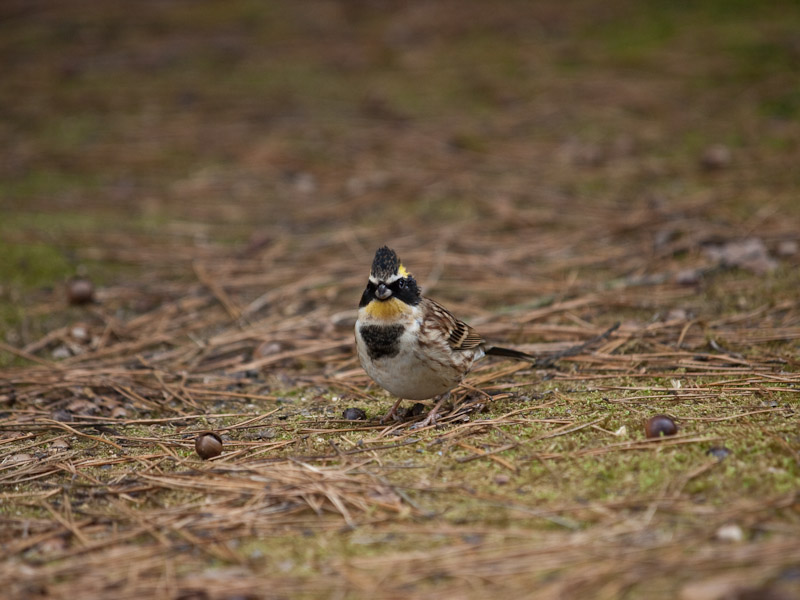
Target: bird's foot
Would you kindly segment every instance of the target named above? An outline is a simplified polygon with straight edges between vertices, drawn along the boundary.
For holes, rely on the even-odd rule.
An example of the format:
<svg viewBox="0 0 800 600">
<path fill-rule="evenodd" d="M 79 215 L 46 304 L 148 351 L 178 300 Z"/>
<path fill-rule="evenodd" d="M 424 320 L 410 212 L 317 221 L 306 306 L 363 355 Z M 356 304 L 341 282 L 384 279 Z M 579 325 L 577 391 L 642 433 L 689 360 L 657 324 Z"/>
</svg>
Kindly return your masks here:
<svg viewBox="0 0 800 600">
<path fill-rule="evenodd" d="M 427 427 L 436 423 L 438 419 L 438 415 L 432 409 L 426 418 L 419 422 L 412 425 L 409 429 L 413 430 L 420 429 Z"/>
<path fill-rule="evenodd" d="M 438 419 L 439 410 L 444 403 L 449 397 L 449 392 L 440 397 L 434 407 L 430 411 L 425 419 L 420 422 L 413 425 L 410 429 L 420 429 L 436 423 Z"/>
</svg>

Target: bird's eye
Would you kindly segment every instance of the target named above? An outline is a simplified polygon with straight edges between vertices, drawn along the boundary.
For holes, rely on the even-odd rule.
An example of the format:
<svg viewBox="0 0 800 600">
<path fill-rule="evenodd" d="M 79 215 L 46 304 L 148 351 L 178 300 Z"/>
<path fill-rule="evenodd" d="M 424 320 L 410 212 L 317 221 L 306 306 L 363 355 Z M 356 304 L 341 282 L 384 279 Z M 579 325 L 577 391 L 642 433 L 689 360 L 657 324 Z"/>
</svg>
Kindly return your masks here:
<svg viewBox="0 0 800 600">
<path fill-rule="evenodd" d="M 405 287 L 405 281 L 404 279 L 400 279 L 399 281 L 398 279 L 397 286 L 400 290 L 401 289 Z"/>
</svg>

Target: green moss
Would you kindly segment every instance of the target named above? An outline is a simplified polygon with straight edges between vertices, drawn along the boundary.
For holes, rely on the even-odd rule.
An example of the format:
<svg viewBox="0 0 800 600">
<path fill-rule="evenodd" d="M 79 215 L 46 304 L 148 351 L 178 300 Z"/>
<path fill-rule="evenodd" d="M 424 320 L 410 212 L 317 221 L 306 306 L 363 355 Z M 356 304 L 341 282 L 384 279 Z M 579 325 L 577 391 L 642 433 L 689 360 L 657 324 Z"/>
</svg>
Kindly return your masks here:
<svg viewBox="0 0 800 600">
<path fill-rule="evenodd" d="M 29 198 L 60 197 L 75 190 L 86 191 L 96 189 L 97 183 L 93 176 L 64 169 L 38 168 L 27 172 L 23 176 L 12 179 L 0 179 L 0 206 L 5 203 L 11 207 L 20 207 L 19 202 Z"/>
<path fill-rule="evenodd" d="M 761 109 L 766 116 L 774 118 L 787 119 L 796 119 L 800 113 L 800 87 L 788 87 L 790 88 L 778 91 L 761 101 Z M 787 146 L 795 143 L 787 138 L 773 140 L 777 148 L 783 148 L 788 149 Z"/>
<path fill-rule="evenodd" d="M 0 264 L 0 280 L 12 285 L 27 288 L 50 286 L 62 281 L 71 274 L 72 270 L 69 263 L 60 250 L 50 245 L 39 243 L 11 244 L 0 240 L 0 255 L 4 256 Z"/>
</svg>

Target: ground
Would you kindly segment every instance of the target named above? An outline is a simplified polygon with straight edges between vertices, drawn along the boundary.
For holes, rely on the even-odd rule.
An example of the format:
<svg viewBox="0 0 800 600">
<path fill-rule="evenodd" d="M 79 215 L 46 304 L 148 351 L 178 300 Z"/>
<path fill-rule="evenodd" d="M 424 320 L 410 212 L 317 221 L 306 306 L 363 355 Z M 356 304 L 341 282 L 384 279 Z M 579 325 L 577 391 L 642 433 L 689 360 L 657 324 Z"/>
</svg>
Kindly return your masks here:
<svg viewBox="0 0 800 600">
<path fill-rule="evenodd" d="M 0 585 L 9 598 L 85 598 L 579 598 L 786 599 L 800 597 L 800 352 L 800 83 L 800 9 L 796 2 L 650 2 L 312 1 L 299 3 L 147 1 L 131 4 L 11 0 L 0 7 L 0 156 Z M 379 423 L 394 399 L 368 380 L 355 358 L 352 328 L 373 252 L 384 243 L 394 247 L 426 291 L 493 341 L 547 357 L 619 328 L 550 366 L 486 359 L 473 371 L 435 426 L 412 430 L 416 411 L 400 423 Z M 222 455 L 204 461 L 194 452 L 195 437 L 208 429 L 222 437 Z M 677 435 L 647 439 L 643 423 L 661 413 L 677 422 Z M 94 287 L 92 302 L 68 301 L 72 277 L 88 278 Z M 343 419 L 346 408 L 363 409 L 366 420 Z"/>
</svg>

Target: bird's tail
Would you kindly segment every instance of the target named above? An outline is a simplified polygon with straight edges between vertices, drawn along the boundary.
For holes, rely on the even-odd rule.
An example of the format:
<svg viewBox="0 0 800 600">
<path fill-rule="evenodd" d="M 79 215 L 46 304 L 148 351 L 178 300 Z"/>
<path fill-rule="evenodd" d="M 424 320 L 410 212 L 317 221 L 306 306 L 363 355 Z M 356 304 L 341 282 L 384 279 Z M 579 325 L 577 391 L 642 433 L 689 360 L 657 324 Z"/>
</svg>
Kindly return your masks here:
<svg viewBox="0 0 800 600">
<path fill-rule="evenodd" d="M 523 352 L 507 348 L 495 346 L 492 346 L 485 349 L 485 354 L 491 356 L 496 356 L 509 358 L 531 362 L 535 363 L 538 359 L 534 356 Z"/>
<path fill-rule="evenodd" d="M 576 355 L 586 350 L 590 347 L 606 339 L 621 325 L 618 321 L 604 332 L 582 343 L 548 355 L 536 356 L 519 351 L 502 347 L 492 346 L 485 349 L 485 354 L 491 356 L 497 356 L 510 358 L 530 362 L 541 368 L 548 368 L 554 366 L 559 359 Z"/>
</svg>

